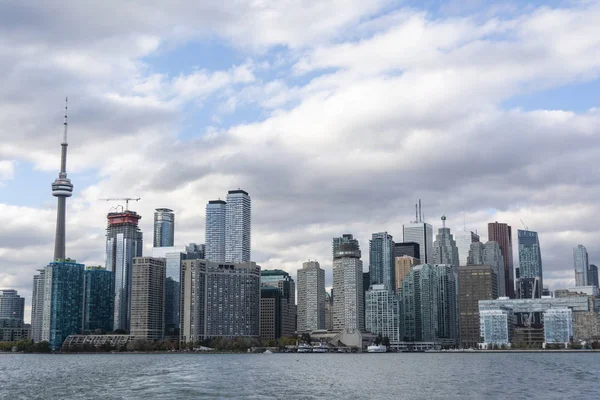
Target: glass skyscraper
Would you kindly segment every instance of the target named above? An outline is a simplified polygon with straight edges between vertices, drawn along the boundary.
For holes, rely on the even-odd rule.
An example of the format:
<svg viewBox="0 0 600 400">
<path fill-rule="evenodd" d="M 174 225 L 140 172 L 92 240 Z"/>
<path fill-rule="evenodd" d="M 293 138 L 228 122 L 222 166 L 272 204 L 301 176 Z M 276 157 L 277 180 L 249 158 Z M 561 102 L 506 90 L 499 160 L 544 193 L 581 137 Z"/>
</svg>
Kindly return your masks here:
<svg viewBox="0 0 600 400">
<path fill-rule="evenodd" d="M 0 319 L 13 319 L 23 321 L 24 317 L 24 310 L 25 300 L 23 297 L 19 296 L 16 290 L 4 289 L 6 290 L 0 290 Z"/>
<path fill-rule="evenodd" d="M 114 307 L 114 276 L 113 272 L 101 267 L 88 266 L 84 272 L 83 313 L 83 330 L 91 334 L 96 330 L 101 330 L 105 332 L 109 332 L 113 330 Z"/>
<path fill-rule="evenodd" d="M 42 330 L 42 340 L 48 341 L 52 350 L 58 349 L 69 335 L 81 333 L 82 323 L 83 297 L 84 271 L 85 266 L 73 260 L 51 262 L 45 269 L 44 306 Z"/>
<path fill-rule="evenodd" d="M 543 285 L 543 279 L 541 253 L 537 232 L 526 230 L 517 230 L 518 238 L 519 262 L 519 283 L 517 286 L 519 289 L 519 297 L 523 299 L 526 294 L 528 298 L 530 293 L 532 297 L 541 298 Z"/>
<path fill-rule="evenodd" d="M 251 199 L 246 191 L 238 189 L 239 190 L 230 190 L 227 195 L 225 234 L 225 261 L 229 263 L 238 263 L 250 261 L 251 257 Z"/>
<path fill-rule="evenodd" d="M 414 242 L 419 244 L 420 255 L 420 259 L 422 263 L 432 262 L 433 258 L 433 230 L 431 225 L 425 222 L 413 222 L 409 224 L 403 225 L 403 242 Z"/>
<path fill-rule="evenodd" d="M 488 223 L 488 235 L 489 241 L 493 241 L 497 242 L 501 250 L 504 263 L 504 278 L 505 288 L 504 292 L 508 297 L 513 298 L 515 297 L 514 292 L 514 274 L 513 265 L 512 242 L 512 232 L 511 227 L 505 223 L 492 222 L 494 223 Z"/>
<path fill-rule="evenodd" d="M 155 210 L 154 217 L 154 240 L 153 247 L 170 247 L 174 246 L 174 234 L 175 216 L 172 209 L 165 208 L 159 208 Z"/>
<path fill-rule="evenodd" d="M 386 232 L 382 232 L 372 234 L 372 238 L 369 243 L 369 257 L 370 263 L 369 267 L 370 285 L 384 285 L 389 291 L 395 291 L 395 273 L 394 250 L 394 244 L 392 236 Z"/>
<path fill-rule="evenodd" d="M 590 264 L 588 269 L 587 280 L 587 285 L 590 286 L 594 286 L 598 287 L 599 285 L 598 269 L 596 265 L 592 264 Z"/>
<path fill-rule="evenodd" d="M 207 203 L 206 210 L 205 233 L 205 258 L 210 261 L 217 262 L 225 262 L 225 238 L 226 216 L 226 202 L 222 200 L 212 200 Z"/>
<path fill-rule="evenodd" d="M 588 281 L 587 276 L 589 265 L 588 255 L 586 247 L 580 244 L 576 247 L 573 250 L 574 265 L 576 286 L 586 286 Z"/>
</svg>

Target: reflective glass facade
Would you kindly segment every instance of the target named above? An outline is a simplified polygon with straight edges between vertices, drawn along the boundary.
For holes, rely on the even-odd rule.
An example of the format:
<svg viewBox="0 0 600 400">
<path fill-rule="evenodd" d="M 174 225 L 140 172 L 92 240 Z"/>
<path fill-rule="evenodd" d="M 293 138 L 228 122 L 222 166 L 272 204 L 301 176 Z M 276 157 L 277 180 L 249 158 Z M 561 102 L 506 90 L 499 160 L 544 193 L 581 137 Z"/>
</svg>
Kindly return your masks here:
<svg viewBox="0 0 600 400">
<path fill-rule="evenodd" d="M 575 276 L 576 286 L 587 286 L 587 273 L 589 268 L 588 253 L 586 247 L 582 245 L 579 245 L 573 249 L 574 266 L 575 272 Z"/>
<path fill-rule="evenodd" d="M 175 216 L 172 209 L 160 208 L 154 212 L 154 238 L 153 247 L 170 247 L 174 246 L 174 236 Z"/>
<path fill-rule="evenodd" d="M 392 236 L 385 232 L 374 233 L 369 243 L 369 259 L 370 263 L 369 267 L 370 285 L 379 285 L 383 284 L 388 290 L 395 291 L 395 275 L 394 244 Z"/>
<path fill-rule="evenodd" d="M 229 263 L 238 263 L 251 261 L 251 199 L 247 192 L 240 190 L 230 190 L 227 195 L 226 215 L 225 236 L 225 261 Z"/>
<path fill-rule="evenodd" d="M 108 271 L 103 268 L 88 267 L 84 273 L 84 299 L 83 322 L 83 330 L 87 332 L 92 332 L 98 330 L 109 332 L 113 330 L 114 307 L 114 275 L 112 271 Z"/>
<path fill-rule="evenodd" d="M 226 202 L 222 200 L 212 200 L 207 204 L 206 209 L 205 238 L 205 258 L 210 261 L 217 262 L 225 262 L 226 208 Z"/>
</svg>

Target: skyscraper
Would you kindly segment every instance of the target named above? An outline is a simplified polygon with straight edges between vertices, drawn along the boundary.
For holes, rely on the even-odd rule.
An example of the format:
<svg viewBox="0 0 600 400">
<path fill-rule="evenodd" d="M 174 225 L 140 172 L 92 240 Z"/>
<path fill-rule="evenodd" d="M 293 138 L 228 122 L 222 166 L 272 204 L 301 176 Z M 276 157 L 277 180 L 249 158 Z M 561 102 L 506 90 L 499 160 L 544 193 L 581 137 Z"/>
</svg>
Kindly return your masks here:
<svg viewBox="0 0 600 400">
<path fill-rule="evenodd" d="M 302 269 L 297 270 L 298 290 L 297 319 L 297 330 L 299 333 L 310 332 L 316 330 L 325 329 L 325 271 L 322 269 L 317 261 L 309 261 L 302 264 Z"/>
<path fill-rule="evenodd" d="M 396 292 L 401 291 L 402 287 L 402 283 L 406 276 L 408 276 L 410 272 L 414 266 L 419 264 L 419 260 L 410 256 L 404 255 L 405 256 L 395 257 L 395 266 Z"/>
<path fill-rule="evenodd" d="M 96 330 L 101 330 L 105 332 L 109 332 L 113 330 L 114 320 L 114 275 L 112 271 L 108 271 L 102 267 L 87 266 L 84 272 L 83 311 L 83 331 L 91 333 Z"/>
<path fill-rule="evenodd" d="M 73 186 L 71 182 L 67 177 L 66 167 L 67 163 L 67 149 L 68 145 L 67 138 L 67 131 L 68 127 L 67 116 L 67 100 L 65 101 L 65 107 L 63 140 L 61 144 L 61 166 L 59 175 L 52 185 L 52 192 L 53 196 L 58 198 L 56 233 L 55 238 L 54 261 L 65 260 L 66 224 L 66 198 L 71 197 L 73 190 Z"/>
<path fill-rule="evenodd" d="M 420 260 L 420 244 L 413 242 L 404 242 L 400 243 L 394 243 L 394 257 L 409 256 L 414 258 Z"/>
<path fill-rule="evenodd" d="M 226 208 L 227 203 L 222 200 L 212 200 L 207 203 L 206 210 L 205 239 L 205 258 L 210 261 L 217 262 L 225 262 Z"/>
<path fill-rule="evenodd" d="M 592 264 L 590 264 L 588 269 L 587 278 L 587 282 L 588 286 L 594 286 L 598 287 L 599 285 L 598 273 L 598 269 L 596 265 Z"/>
<path fill-rule="evenodd" d="M 152 257 L 165 259 L 166 265 L 165 296 L 165 338 L 176 340 L 179 336 L 180 308 L 180 283 L 181 263 L 186 259 L 188 254 L 183 248 L 177 247 L 156 247 L 152 249 Z M 197 254 L 190 253 L 193 258 Z"/>
<path fill-rule="evenodd" d="M 458 249 L 459 261 L 460 265 L 468 265 L 468 258 L 471 244 L 475 243 L 480 241 L 480 237 L 475 233 L 471 231 L 464 230 L 454 233 L 454 237 L 457 249 Z"/>
<path fill-rule="evenodd" d="M 143 241 L 143 235 L 138 226 L 138 222 L 142 217 L 135 212 L 126 209 L 121 212 L 112 212 L 108 214 L 107 219 L 108 220 L 106 232 L 107 241 L 106 244 L 106 269 L 113 272 L 115 283 L 114 288 L 115 292 L 114 303 L 114 330 L 122 329 L 129 332 L 130 326 L 131 286 L 133 257 L 142 257 Z"/>
<path fill-rule="evenodd" d="M 541 298 L 542 294 L 543 282 L 542 264 L 540 247 L 537 232 L 526 230 L 517 230 L 518 236 L 519 262 L 519 279 L 520 281 L 518 285 L 520 298 L 525 298 L 525 293 L 529 293 L 536 298 Z M 524 285 L 533 286 L 528 289 L 524 288 Z M 526 298 L 532 298 L 528 296 Z"/>
<path fill-rule="evenodd" d="M 467 265 L 488 265 L 493 267 L 497 277 L 496 281 L 497 283 L 497 292 L 499 297 L 506 297 L 505 289 L 504 262 L 501 250 L 498 243 L 493 241 L 489 241 L 486 243 L 476 242 L 471 244 L 468 258 Z"/>
<path fill-rule="evenodd" d="M 401 315 L 400 302 L 397 295 L 382 285 L 375 284 L 366 292 L 365 329 L 373 334 L 388 338 L 391 344 L 397 344 L 401 339 L 401 324 L 400 319 Z"/>
<path fill-rule="evenodd" d="M 576 286 L 586 286 L 588 278 L 587 279 L 587 274 L 589 267 L 589 263 L 587 249 L 582 244 L 576 246 L 573 250 L 574 265 Z"/>
<path fill-rule="evenodd" d="M 19 295 L 17 291 L 9 289 L 0 290 L 0 319 L 11 319 L 18 320 L 23 322 L 24 317 L 24 313 L 25 299 Z"/>
<path fill-rule="evenodd" d="M 498 223 L 497 221 L 492 223 L 488 223 L 488 237 L 490 241 L 494 241 L 498 243 L 502 253 L 504 264 L 505 295 L 511 298 L 515 298 L 514 289 L 514 275 L 512 249 L 512 236 L 511 227 L 505 223 Z"/>
<path fill-rule="evenodd" d="M 421 262 L 425 263 L 433 261 L 433 233 L 432 226 L 426 222 L 419 221 L 404 225 L 403 226 L 403 242 L 414 242 L 419 244 Z"/>
<path fill-rule="evenodd" d="M 295 282 L 291 276 L 286 271 L 274 269 L 276 270 L 261 270 L 261 288 L 270 287 L 276 289 L 280 292 L 280 296 L 275 295 L 271 292 L 261 292 L 261 325 L 273 323 L 275 325 L 274 330 L 276 338 L 283 337 L 290 337 L 294 335 L 296 328 Z M 263 298 L 269 298 L 265 302 L 269 304 L 273 311 L 273 319 L 262 318 L 262 310 Z M 278 301 L 280 304 L 271 305 L 272 301 Z"/>
<path fill-rule="evenodd" d="M 170 247 L 174 246 L 174 234 L 175 216 L 172 209 L 165 208 L 159 208 L 155 210 L 154 217 L 154 243 L 153 247 Z"/>
<path fill-rule="evenodd" d="M 164 338 L 165 326 L 164 318 L 165 310 L 165 292 L 166 262 L 164 258 L 144 257 L 135 257 L 132 264 L 131 305 L 131 335 L 137 338 L 156 340 L 160 340 Z"/>
<path fill-rule="evenodd" d="M 395 275 L 394 244 L 392 236 L 386 232 L 382 232 L 372 234 L 372 238 L 369 242 L 370 265 L 369 266 L 370 284 L 384 285 L 389 291 L 395 291 Z"/>
<path fill-rule="evenodd" d="M 32 303 L 31 316 L 31 337 L 34 342 L 40 342 L 42 337 L 42 326 L 43 322 L 44 300 L 45 272 L 44 268 L 36 271 L 39 273 L 34 275 L 33 282 Z"/>
<path fill-rule="evenodd" d="M 334 331 L 361 332 L 365 330 L 364 319 L 364 295 L 362 278 L 363 274 L 360 248 L 357 240 L 353 239 L 352 235 L 343 235 L 343 238 L 334 238 L 333 242 L 333 246 L 335 250 L 333 262 L 333 288 L 334 292 L 333 305 L 333 327 Z"/>
<path fill-rule="evenodd" d="M 458 250 L 450 229 L 445 226 L 446 216 L 441 216 L 443 227 L 438 230 L 438 235 L 436 236 L 436 240 L 433 245 L 433 262 L 437 264 L 446 264 L 454 266 L 456 270 L 460 264 Z"/>
<path fill-rule="evenodd" d="M 251 201 L 250 197 L 246 191 L 238 189 L 239 190 L 230 190 L 227 195 L 225 235 L 225 261 L 231 263 L 249 262 L 251 258 Z"/>
<path fill-rule="evenodd" d="M 205 252 L 206 248 L 204 244 L 189 243 L 185 248 L 186 258 L 187 259 L 205 259 Z"/>
</svg>

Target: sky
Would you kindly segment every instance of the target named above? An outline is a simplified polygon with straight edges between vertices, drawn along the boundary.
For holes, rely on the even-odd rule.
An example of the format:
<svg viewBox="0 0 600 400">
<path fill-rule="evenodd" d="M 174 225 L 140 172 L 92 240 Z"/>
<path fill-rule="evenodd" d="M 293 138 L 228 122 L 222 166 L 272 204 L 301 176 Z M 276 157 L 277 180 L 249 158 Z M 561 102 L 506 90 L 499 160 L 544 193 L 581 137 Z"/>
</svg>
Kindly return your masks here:
<svg viewBox="0 0 600 400">
<path fill-rule="evenodd" d="M 141 197 L 130 207 L 141 214 L 146 254 L 151 254 L 153 209 L 166 206 L 176 211 L 175 245 L 204 242 L 205 205 L 211 199 L 224 198 L 229 189 L 243 188 L 252 196 L 252 258 L 264 268 L 281 268 L 294 274 L 307 259 L 319 260 L 331 285 L 331 238 L 350 232 L 361 241 L 365 271 L 368 267 L 368 241 L 372 233 L 386 231 L 402 242 L 402 225 L 414 219 L 414 203 L 421 197 L 425 216 L 437 231 L 445 214 L 451 230 L 477 230 L 486 241 L 488 221 L 508 222 L 513 228 L 515 266 L 518 262 L 515 230 L 526 226 L 539 233 L 545 284 L 554 289 L 574 285 L 572 247 L 585 244 L 592 262 L 599 262 L 600 179 L 596 168 L 600 154 L 600 1 L 500 1 L 288 0 L 210 1 L 158 0 L 28 2 L 0 1 L 0 252 L 0 288 L 14 288 L 27 298 L 26 316 L 29 320 L 33 274 L 52 260 L 57 200 L 51 196 L 51 183 L 58 175 L 65 95 L 69 97 L 68 174 L 76 189 L 67 202 L 67 256 L 89 265 L 104 265 L 106 213 L 118 203 L 98 200 L 109 197 Z"/>
</svg>

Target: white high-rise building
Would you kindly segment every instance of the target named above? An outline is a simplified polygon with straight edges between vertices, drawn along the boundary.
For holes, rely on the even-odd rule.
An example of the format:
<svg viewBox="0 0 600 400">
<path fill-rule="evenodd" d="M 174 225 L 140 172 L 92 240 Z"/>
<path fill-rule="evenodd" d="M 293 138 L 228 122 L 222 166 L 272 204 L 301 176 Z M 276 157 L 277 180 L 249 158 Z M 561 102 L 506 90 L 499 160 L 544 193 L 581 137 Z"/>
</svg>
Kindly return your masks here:
<svg viewBox="0 0 600 400">
<path fill-rule="evenodd" d="M 40 342 L 42 339 L 42 333 L 44 297 L 45 273 L 45 269 L 38 269 L 38 274 L 34 276 L 33 281 L 32 306 L 31 311 L 31 337 L 34 342 Z"/>
<path fill-rule="evenodd" d="M 315 260 L 303 263 L 302 269 L 297 270 L 297 291 L 298 295 L 297 314 L 297 330 L 299 333 L 310 332 L 316 330 L 325 329 L 326 325 L 325 314 L 325 272 Z"/>
<path fill-rule="evenodd" d="M 225 261 L 231 263 L 249 262 L 251 258 L 251 199 L 246 191 L 238 189 L 239 190 L 230 190 L 227 195 L 225 233 Z"/>
<path fill-rule="evenodd" d="M 226 207 L 227 203 L 222 200 L 212 200 L 207 203 L 206 210 L 205 237 L 205 258 L 210 261 L 217 262 L 225 262 L 225 247 Z"/>
<path fill-rule="evenodd" d="M 421 263 L 428 263 L 433 261 L 433 233 L 432 226 L 425 222 L 412 222 L 409 224 L 403 225 L 403 242 L 414 242 L 419 244 L 421 259 Z"/>
<path fill-rule="evenodd" d="M 366 304 L 365 317 L 366 330 L 376 335 L 380 335 L 389 339 L 391 344 L 396 344 L 402 340 L 401 336 L 401 321 L 400 302 L 399 297 L 389 290 L 383 285 L 372 285 L 370 289 L 366 293 L 365 306 Z"/>
<path fill-rule="evenodd" d="M 587 274 L 589 267 L 589 263 L 587 250 L 585 246 L 581 245 L 576 245 L 578 246 L 573 249 L 574 265 L 576 286 L 587 286 Z"/>
<path fill-rule="evenodd" d="M 352 235 L 346 235 L 348 240 L 340 244 L 334 253 L 333 268 L 333 331 L 342 331 L 351 333 L 356 332 L 361 332 L 365 331 L 364 310 L 363 271 L 363 265 L 361 259 L 361 252 L 357 240 L 352 239 Z M 336 239 L 334 239 L 334 246 L 335 248 Z"/>
<path fill-rule="evenodd" d="M 467 231 L 466 229 L 461 231 L 454 233 L 454 237 L 456 245 L 458 249 L 458 253 L 460 265 L 463 266 L 468 265 L 468 258 L 471 244 L 475 243 L 480 241 L 480 237 L 475 233 L 471 231 Z"/>
</svg>

